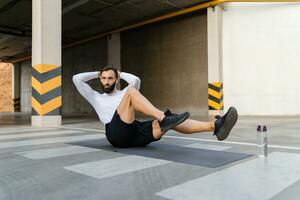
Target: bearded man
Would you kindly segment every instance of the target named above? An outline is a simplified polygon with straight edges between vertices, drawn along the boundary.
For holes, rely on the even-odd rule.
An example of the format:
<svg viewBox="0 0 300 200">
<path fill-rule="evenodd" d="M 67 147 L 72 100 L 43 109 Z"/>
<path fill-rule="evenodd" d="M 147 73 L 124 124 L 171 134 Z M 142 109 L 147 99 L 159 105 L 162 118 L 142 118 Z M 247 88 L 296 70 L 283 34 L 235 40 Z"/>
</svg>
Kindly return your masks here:
<svg viewBox="0 0 300 200">
<path fill-rule="evenodd" d="M 139 92 L 141 81 L 137 76 L 127 73 L 118 71 L 115 67 L 107 66 L 96 72 L 89 72 L 77 74 L 73 76 L 73 81 L 79 92 L 94 108 L 101 122 L 105 125 L 106 137 L 112 146 L 123 148 L 145 146 L 152 142 L 160 140 L 165 133 L 171 129 L 175 130 L 181 133 L 187 134 L 210 131 L 214 133 L 219 141 L 227 138 L 230 132 L 237 121 L 238 116 L 237 111 L 234 107 L 230 107 L 226 114 L 222 117 L 217 115 L 215 122 L 205 122 L 189 119 L 189 112 L 174 114 L 168 109 L 164 112 L 153 106 L 151 102 L 147 99 Z M 99 77 L 103 92 L 102 94 L 92 89 L 86 82 Z M 135 115 L 136 112 L 140 112 L 146 115 L 154 118 L 153 120 L 143 121 L 136 120 Z M 125 80 L 129 85 L 122 90 L 117 90 L 116 85 L 121 79 Z"/>
</svg>

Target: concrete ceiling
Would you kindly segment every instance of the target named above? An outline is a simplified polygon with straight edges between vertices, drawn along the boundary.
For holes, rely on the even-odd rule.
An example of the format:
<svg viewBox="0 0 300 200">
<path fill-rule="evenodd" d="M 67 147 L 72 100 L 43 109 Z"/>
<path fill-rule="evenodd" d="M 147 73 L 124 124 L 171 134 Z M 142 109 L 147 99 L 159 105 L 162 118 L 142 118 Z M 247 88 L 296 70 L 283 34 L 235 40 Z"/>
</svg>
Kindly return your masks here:
<svg viewBox="0 0 300 200">
<path fill-rule="evenodd" d="M 63 10 L 62 11 L 63 16 L 62 19 L 62 39 L 63 45 L 72 43 L 82 39 L 120 27 L 128 25 L 158 16 L 186 8 L 206 1 L 208 0 L 63 0 L 62 3 Z M 0 0 L 0 60 L 10 60 L 20 58 L 31 54 L 31 28 L 32 0 Z"/>
</svg>

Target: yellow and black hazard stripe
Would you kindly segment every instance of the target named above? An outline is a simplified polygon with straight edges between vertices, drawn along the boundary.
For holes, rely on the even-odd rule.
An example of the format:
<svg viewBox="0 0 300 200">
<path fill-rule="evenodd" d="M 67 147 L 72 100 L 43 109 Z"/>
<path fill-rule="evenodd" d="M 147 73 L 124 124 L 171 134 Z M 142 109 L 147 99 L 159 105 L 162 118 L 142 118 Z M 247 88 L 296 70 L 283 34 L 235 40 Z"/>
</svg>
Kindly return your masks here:
<svg viewBox="0 0 300 200">
<path fill-rule="evenodd" d="M 13 100 L 14 110 L 15 112 L 19 112 L 20 110 L 20 98 L 19 97 L 14 99 Z"/>
<path fill-rule="evenodd" d="M 214 83 L 209 83 L 208 92 L 208 102 L 209 110 L 223 110 L 224 105 L 223 100 L 223 83 L 221 82 L 212 82 Z"/>
<path fill-rule="evenodd" d="M 61 67 L 56 65 L 44 64 L 39 64 L 32 67 L 32 115 L 41 115 L 39 116 L 48 115 L 60 115 L 61 113 L 62 98 L 61 95 Z"/>
</svg>

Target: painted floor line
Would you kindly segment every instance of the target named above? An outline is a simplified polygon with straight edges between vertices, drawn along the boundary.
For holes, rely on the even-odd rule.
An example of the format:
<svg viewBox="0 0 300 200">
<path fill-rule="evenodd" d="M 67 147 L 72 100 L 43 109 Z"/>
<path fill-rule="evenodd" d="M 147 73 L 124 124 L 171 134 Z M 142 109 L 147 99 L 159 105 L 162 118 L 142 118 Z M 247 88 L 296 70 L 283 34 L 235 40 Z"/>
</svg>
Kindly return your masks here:
<svg viewBox="0 0 300 200">
<path fill-rule="evenodd" d="M 82 131 L 68 130 L 54 130 L 52 131 L 41 132 L 27 133 L 12 134 L 8 135 L 0 135 L 0 140 L 9 139 L 26 138 L 32 137 L 45 136 L 52 136 L 68 134 L 74 134 L 79 133 Z"/>
<path fill-rule="evenodd" d="M 40 131 L 49 131 L 57 129 L 58 128 L 52 128 L 54 127 L 50 128 L 46 127 L 41 128 L 35 127 L 19 127 L 17 128 L 8 128 L 10 129 L 4 128 L 0 128 L 0 134 L 18 133 L 19 132 L 26 132 L 35 131 L 33 132 Z"/>
<path fill-rule="evenodd" d="M 249 146 L 257 146 L 257 144 L 255 143 L 240 142 L 228 141 L 219 141 L 207 139 L 195 138 L 188 137 L 174 136 L 163 136 L 163 138 L 170 138 L 187 140 L 200 141 L 206 142 L 210 142 L 224 144 L 233 144 Z M 283 149 L 294 150 L 300 150 L 300 147 L 287 146 L 279 145 L 268 145 L 269 148 Z M 62 128 L 76 130 L 80 130 L 93 131 L 105 133 L 105 130 L 93 129 L 77 128 L 65 127 L 61 126 L 63 127 L 59 127 L 57 128 Z"/>
<path fill-rule="evenodd" d="M 89 131 L 98 132 L 105 133 L 105 130 L 101 129 L 92 129 L 82 128 L 70 127 L 60 126 L 56 128 L 68 129 L 71 130 L 76 130 Z"/>
<path fill-rule="evenodd" d="M 98 149 L 85 147 L 75 146 L 67 146 L 63 147 L 59 147 L 43 149 L 29 151 L 19 152 L 15 153 L 15 154 L 31 159 L 35 160 L 42 159 L 52 158 L 61 157 L 69 155 L 73 155 L 85 153 L 100 151 L 103 151 Z"/>
<path fill-rule="evenodd" d="M 195 138 L 186 137 L 174 136 L 165 136 L 163 137 L 169 138 L 180 139 L 187 140 L 198 141 L 211 142 L 223 144 L 233 144 L 249 146 L 257 146 L 257 144 L 253 143 L 240 142 L 228 141 L 219 141 L 207 139 Z M 277 145 L 268 145 L 269 148 L 283 149 L 296 150 L 300 150 L 300 147 L 287 146 Z"/>
<path fill-rule="evenodd" d="M 74 142 L 88 140 L 92 140 L 101 139 L 105 138 L 105 135 L 99 134 L 90 134 L 92 135 L 74 136 L 60 137 L 56 138 L 40 139 L 27 140 L 10 142 L 6 142 L 0 143 L 0 149 L 16 147 L 30 146 L 37 145 L 50 144 L 57 143 Z"/>
</svg>

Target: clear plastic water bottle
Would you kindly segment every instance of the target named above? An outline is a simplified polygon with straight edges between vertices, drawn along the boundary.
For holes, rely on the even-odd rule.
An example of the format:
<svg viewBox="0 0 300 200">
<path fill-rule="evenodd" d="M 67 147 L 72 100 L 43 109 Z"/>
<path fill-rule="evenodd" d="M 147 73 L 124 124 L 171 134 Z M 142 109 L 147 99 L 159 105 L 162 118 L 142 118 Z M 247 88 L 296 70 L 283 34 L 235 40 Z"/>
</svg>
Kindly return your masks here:
<svg viewBox="0 0 300 200">
<path fill-rule="evenodd" d="M 267 128 L 264 124 L 264 126 L 260 125 L 258 125 L 257 130 L 257 134 L 258 150 L 258 156 L 261 157 L 267 157 L 268 152 L 267 151 Z"/>
</svg>

